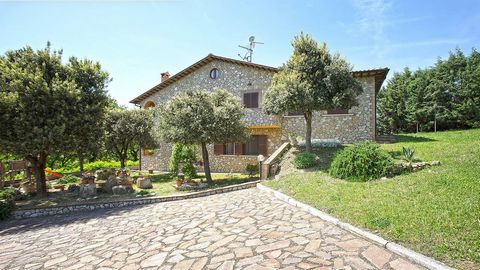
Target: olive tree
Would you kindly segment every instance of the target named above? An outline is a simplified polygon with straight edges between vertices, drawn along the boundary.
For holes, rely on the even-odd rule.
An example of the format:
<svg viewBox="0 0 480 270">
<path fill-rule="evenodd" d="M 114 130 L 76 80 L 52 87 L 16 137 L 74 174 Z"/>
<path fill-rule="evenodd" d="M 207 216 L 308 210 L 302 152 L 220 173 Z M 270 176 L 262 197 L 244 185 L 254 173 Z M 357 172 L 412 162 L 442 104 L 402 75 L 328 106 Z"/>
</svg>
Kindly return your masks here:
<svg viewBox="0 0 480 270">
<path fill-rule="evenodd" d="M 51 50 L 49 42 L 46 48 L 36 51 L 29 47 L 7 52 L 0 59 L 0 125 L 2 129 L 0 133 L 0 152 L 8 153 L 26 158 L 32 165 L 36 181 L 37 194 L 43 196 L 47 194 L 45 171 L 48 155 L 75 151 L 79 140 L 75 140 L 80 127 L 84 127 L 85 119 L 96 116 L 85 113 L 85 102 L 80 102 L 88 91 L 95 91 L 97 86 L 85 81 L 81 86 L 70 72 L 77 67 L 72 66 L 70 71 L 62 61 L 62 51 Z M 108 76 L 98 67 L 97 72 L 91 75 L 96 80 L 100 73 L 102 74 L 98 80 L 105 80 Z M 105 93 L 102 89 L 97 96 L 101 98 Z M 81 130 L 85 133 L 89 130 Z"/>
<path fill-rule="evenodd" d="M 328 49 L 325 43 L 319 44 L 308 35 L 301 34 L 295 37 L 292 43 L 293 49 L 293 54 L 286 63 L 285 62 L 279 72 L 274 75 L 272 83 L 265 96 L 263 104 L 263 109 L 266 114 L 278 114 L 296 111 L 302 112 L 305 119 L 306 126 L 305 141 L 307 151 L 311 151 L 312 118 L 314 111 L 334 109 L 338 108 L 347 109 L 357 104 L 356 98 L 362 91 L 361 84 L 352 77 L 352 66 L 337 54 L 331 54 Z"/>
<path fill-rule="evenodd" d="M 158 121 L 156 121 L 155 133 L 158 135 L 159 140 L 167 142 L 187 144 L 197 144 L 201 146 L 202 155 L 206 179 L 209 184 L 213 183 L 211 175 L 207 144 L 216 143 L 226 143 L 246 140 L 248 137 L 247 129 L 242 119 L 244 115 L 244 109 L 237 98 L 226 91 L 220 90 L 213 92 L 195 90 L 179 94 L 172 98 L 165 106 L 161 106 L 157 109 L 158 115 Z"/>
<path fill-rule="evenodd" d="M 151 134 L 153 123 L 153 115 L 152 111 L 139 109 L 129 110 L 122 108 L 118 108 L 108 111 L 105 120 L 105 144 L 106 148 L 112 150 L 120 161 L 122 168 L 125 168 L 129 152 L 133 145 L 138 144 L 148 147 L 154 147 L 155 143 Z"/>
<path fill-rule="evenodd" d="M 69 74 L 76 84 L 79 91 L 81 92 L 76 104 L 77 112 L 83 116 L 74 119 L 74 126 L 76 130 L 73 134 L 74 145 L 76 154 L 78 158 L 79 162 L 80 171 L 83 171 L 84 160 L 87 155 L 91 155 L 98 152 L 102 147 L 104 132 L 104 126 L 102 125 L 104 118 L 106 109 L 109 103 L 109 99 L 106 88 L 108 84 L 111 80 L 108 73 L 102 70 L 100 64 L 87 59 L 78 59 L 75 57 L 71 57 L 67 65 L 67 69 Z"/>
</svg>

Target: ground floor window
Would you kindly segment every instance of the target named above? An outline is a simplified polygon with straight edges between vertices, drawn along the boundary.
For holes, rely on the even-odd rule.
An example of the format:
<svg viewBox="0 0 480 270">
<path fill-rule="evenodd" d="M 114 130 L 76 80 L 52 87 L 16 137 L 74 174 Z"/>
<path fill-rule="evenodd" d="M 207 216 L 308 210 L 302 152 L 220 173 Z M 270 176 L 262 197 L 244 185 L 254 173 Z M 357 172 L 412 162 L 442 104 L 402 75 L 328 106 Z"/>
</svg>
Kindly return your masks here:
<svg viewBox="0 0 480 270">
<path fill-rule="evenodd" d="M 338 108 L 333 109 L 327 110 L 327 114 L 349 114 L 349 113 L 348 109 Z"/>
<path fill-rule="evenodd" d="M 261 154 L 267 156 L 267 142 L 268 140 L 266 135 L 252 135 L 248 141 L 244 143 L 238 143 L 216 144 L 214 146 L 214 154 L 219 155 L 257 155 Z"/>
<path fill-rule="evenodd" d="M 155 152 L 155 150 L 153 149 L 143 148 L 143 155 L 145 156 L 149 156 L 154 154 Z"/>
</svg>

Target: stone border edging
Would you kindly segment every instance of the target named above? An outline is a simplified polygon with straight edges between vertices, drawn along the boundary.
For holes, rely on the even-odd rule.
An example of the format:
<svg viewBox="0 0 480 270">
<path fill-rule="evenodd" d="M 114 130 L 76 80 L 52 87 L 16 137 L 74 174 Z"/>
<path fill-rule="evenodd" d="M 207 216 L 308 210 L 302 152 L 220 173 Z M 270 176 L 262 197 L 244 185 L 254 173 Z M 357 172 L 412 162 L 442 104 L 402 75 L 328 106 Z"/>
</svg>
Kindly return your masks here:
<svg viewBox="0 0 480 270">
<path fill-rule="evenodd" d="M 279 199 L 289 204 L 297 207 L 327 222 L 334 224 L 341 228 L 358 235 L 384 247 L 388 250 L 400 256 L 405 257 L 429 269 L 440 270 L 454 270 L 454 269 L 441 262 L 414 251 L 396 243 L 387 240 L 377 235 L 354 226 L 348 223 L 342 222 L 338 219 L 311 206 L 300 202 L 285 194 L 265 186 L 258 182 L 257 188 L 267 192 Z"/>
<path fill-rule="evenodd" d="M 237 190 L 246 189 L 255 187 L 259 181 L 252 181 L 246 183 L 202 191 L 193 192 L 175 195 L 150 197 L 136 198 L 114 201 L 92 202 L 85 202 L 76 204 L 72 204 L 60 206 L 49 206 L 32 208 L 18 209 L 13 211 L 11 215 L 11 219 L 22 219 L 65 214 L 84 211 L 90 211 L 98 209 L 103 209 L 118 208 L 130 206 L 157 203 L 161 202 L 174 201 L 202 197 L 229 192 Z"/>
</svg>

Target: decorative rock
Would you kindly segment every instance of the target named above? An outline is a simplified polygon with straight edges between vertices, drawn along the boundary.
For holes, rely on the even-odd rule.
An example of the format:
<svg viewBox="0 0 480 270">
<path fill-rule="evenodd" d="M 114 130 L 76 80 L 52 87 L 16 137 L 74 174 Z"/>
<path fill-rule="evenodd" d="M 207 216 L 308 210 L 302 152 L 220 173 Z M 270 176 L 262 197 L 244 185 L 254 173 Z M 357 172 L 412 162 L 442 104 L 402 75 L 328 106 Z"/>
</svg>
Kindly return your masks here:
<svg viewBox="0 0 480 270">
<path fill-rule="evenodd" d="M 112 188 L 112 191 L 114 195 L 118 195 L 130 193 L 133 193 L 134 191 L 132 187 L 127 185 L 117 185 Z"/>
<path fill-rule="evenodd" d="M 87 197 L 96 195 L 96 184 L 81 184 L 80 186 L 79 195 L 84 198 Z"/>
<path fill-rule="evenodd" d="M 111 194 L 113 193 L 112 188 L 119 185 L 119 184 L 115 177 L 113 176 L 112 176 L 108 178 L 103 186 L 103 191 L 107 193 Z"/>
<path fill-rule="evenodd" d="M 95 174 L 96 180 L 106 180 L 110 178 L 111 176 L 115 176 L 115 174 L 116 174 L 114 169 L 107 169 L 103 170 L 99 170 L 95 171 Z"/>
<path fill-rule="evenodd" d="M 80 188 L 78 185 L 74 184 L 71 185 L 70 184 L 67 190 L 67 192 L 73 193 L 74 192 L 79 192 Z"/>
<path fill-rule="evenodd" d="M 153 188 L 153 186 L 150 178 L 138 178 L 136 183 L 138 188 L 145 189 L 149 189 Z"/>
</svg>

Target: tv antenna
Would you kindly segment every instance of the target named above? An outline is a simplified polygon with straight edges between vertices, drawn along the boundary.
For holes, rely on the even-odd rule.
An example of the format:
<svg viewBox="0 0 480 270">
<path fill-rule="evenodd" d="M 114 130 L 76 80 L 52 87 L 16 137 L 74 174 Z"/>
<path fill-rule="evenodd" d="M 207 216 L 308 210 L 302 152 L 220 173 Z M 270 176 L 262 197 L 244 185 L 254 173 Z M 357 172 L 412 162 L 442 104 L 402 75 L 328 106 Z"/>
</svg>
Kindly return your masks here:
<svg viewBox="0 0 480 270">
<path fill-rule="evenodd" d="M 252 62 L 253 49 L 254 49 L 256 44 L 265 44 L 262 42 L 256 42 L 254 36 L 250 36 L 249 39 L 249 45 L 248 47 L 239 45 L 239 47 L 246 50 L 246 52 L 244 56 L 243 56 L 240 54 L 237 55 L 244 61 Z"/>
</svg>

